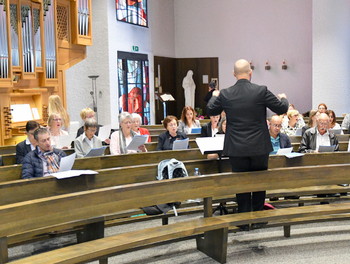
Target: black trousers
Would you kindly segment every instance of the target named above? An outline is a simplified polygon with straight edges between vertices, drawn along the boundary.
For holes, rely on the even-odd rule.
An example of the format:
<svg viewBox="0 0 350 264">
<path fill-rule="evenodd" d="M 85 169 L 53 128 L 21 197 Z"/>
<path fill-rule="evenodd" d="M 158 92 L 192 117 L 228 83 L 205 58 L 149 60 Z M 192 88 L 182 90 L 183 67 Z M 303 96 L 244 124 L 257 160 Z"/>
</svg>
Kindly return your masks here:
<svg viewBox="0 0 350 264">
<path fill-rule="evenodd" d="M 230 157 L 231 166 L 233 172 L 241 172 L 254 171 L 267 170 L 268 166 L 269 154 L 264 155 L 248 157 Z M 264 205 L 266 196 L 266 191 L 257 191 L 259 192 L 246 193 L 242 193 L 236 194 L 236 198 L 238 206 L 238 213 L 243 212 L 258 211 L 263 210 Z"/>
</svg>

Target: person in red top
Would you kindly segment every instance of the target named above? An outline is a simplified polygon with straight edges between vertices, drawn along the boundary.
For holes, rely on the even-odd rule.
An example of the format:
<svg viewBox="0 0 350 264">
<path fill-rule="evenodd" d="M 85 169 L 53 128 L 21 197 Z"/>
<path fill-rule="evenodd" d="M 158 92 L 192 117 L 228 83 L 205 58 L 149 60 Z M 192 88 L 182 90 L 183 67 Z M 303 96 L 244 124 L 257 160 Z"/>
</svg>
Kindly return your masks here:
<svg viewBox="0 0 350 264">
<path fill-rule="evenodd" d="M 150 132 L 146 128 L 142 128 L 140 127 L 141 123 L 141 117 L 140 115 L 136 113 L 132 113 L 132 129 L 136 134 L 141 135 L 148 135 L 148 139 L 147 142 L 151 142 Z"/>
</svg>

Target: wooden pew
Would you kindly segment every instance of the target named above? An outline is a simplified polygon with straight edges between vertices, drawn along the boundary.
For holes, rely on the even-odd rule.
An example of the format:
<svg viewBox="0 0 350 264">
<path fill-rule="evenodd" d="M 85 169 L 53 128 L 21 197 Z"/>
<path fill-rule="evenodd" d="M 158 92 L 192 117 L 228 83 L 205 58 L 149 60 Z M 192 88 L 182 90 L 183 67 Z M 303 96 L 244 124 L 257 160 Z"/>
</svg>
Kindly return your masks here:
<svg viewBox="0 0 350 264">
<path fill-rule="evenodd" d="M 347 141 L 339 141 L 339 151 L 347 151 L 348 147 L 348 143 L 350 142 Z M 293 151 L 296 152 L 297 152 L 300 146 L 300 142 L 298 143 L 292 143 Z"/>
<path fill-rule="evenodd" d="M 152 143 L 146 143 L 145 145 L 148 151 L 156 151 L 157 145 L 159 143 L 155 142 L 150 142 Z M 197 143 L 196 145 L 195 139 L 191 139 L 190 138 L 189 143 L 190 148 L 198 148 Z"/>
<path fill-rule="evenodd" d="M 112 236 L 107 238 L 101 238 L 103 234 L 95 234 L 92 238 L 100 237 L 100 239 L 77 245 L 71 246 L 19 260 L 12 263 L 63 263 L 76 263 L 102 258 L 102 263 L 106 263 L 105 257 L 127 250 L 164 241 L 196 235 L 205 233 L 203 238 L 197 238 L 197 248 L 220 263 L 226 263 L 227 236 L 228 228 L 232 226 L 274 220 L 286 220 L 305 217 L 313 217 L 350 212 L 350 204 L 334 204 L 282 209 L 212 217 L 211 204 L 212 197 L 219 196 L 229 196 L 233 193 L 248 192 L 270 189 L 293 188 L 334 184 L 349 181 L 350 164 L 342 165 L 310 166 L 306 167 L 273 169 L 266 171 L 239 173 L 228 173 L 198 177 L 194 177 L 119 186 L 77 193 L 45 198 L 0 207 L 0 239 L 2 247 L 2 259 L 6 261 L 7 237 L 14 233 L 23 232 L 43 228 L 49 225 L 62 225 L 63 223 L 86 222 L 96 227 L 102 225 L 105 217 L 116 212 L 125 210 L 174 201 L 181 201 L 201 197 L 205 199 L 206 210 L 203 218 L 180 222 L 163 227 L 154 227 Z M 18 218 L 18 215 L 26 215 L 26 218 Z"/>
<path fill-rule="evenodd" d="M 106 169 L 100 170 L 98 175 L 85 175 L 78 177 L 62 180 L 57 180 L 53 177 L 46 177 L 34 179 L 13 181 L 0 184 L 0 205 L 5 205 L 58 195 L 94 189 L 127 184 L 154 181 L 157 174 L 157 164 L 150 164 L 137 166 Z M 330 153 L 308 154 L 301 158 L 291 159 L 287 159 L 282 156 L 271 156 L 270 161 L 270 167 L 277 168 L 311 165 L 324 165 L 326 162 L 336 164 L 347 163 L 350 157 L 350 153 L 347 152 Z M 194 171 L 194 168 L 198 168 L 205 174 L 218 173 L 218 161 L 214 160 L 194 160 L 185 162 L 186 167 L 190 174 Z M 338 190 L 332 186 L 328 186 L 328 189 L 315 189 L 293 190 L 289 191 L 283 190 L 273 192 L 272 196 L 281 196 L 294 195 L 294 193 L 306 193 L 310 194 L 319 193 L 329 193 L 330 188 L 336 192 L 345 192 L 350 191 L 350 187 L 346 188 L 338 186 Z M 43 229 L 29 233 L 8 237 L 8 244 L 13 245 L 29 240 L 34 236 L 44 233 Z M 224 172 L 230 172 L 231 168 L 229 162 L 226 158 L 221 166 Z M 115 216 L 110 219 L 117 217 Z"/>
<path fill-rule="evenodd" d="M 348 134 L 344 134 L 342 135 L 336 135 L 336 136 L 338 140 L 338 141 L 343 142 L 349 141 L 350 135 Z M 302 138 L 301 136 L 292 136 L 288 137 L 290 138 L 291 143 L 300 143 Z"/>
<path fill-rule="evenodd" d="M 164 159 L 173 158 L 180 160 L 206 159 L 206 156 L 201 154 L 198 149 L 190 149 L 186 150 L 166 151 L 158 151 L 143 153 L 139 153 L 120 155 L 111 155 L 96 157 L 92 157 L 76 159 L 73 169 L 87 169 L 96 170 L 104 168 L 120 167 L 125 166 L 145 164 L 152 163 L 157 163 Z M 0 182 L 3 182 L 11 180 L 17 180 L 21 178 L 21 173 L 22 165 L 13 165 L 11 166 L 0 166 Z"/>
<path fill-rule="evenodd" d="M 200 134 L 187 134 L 187 136 L 190 140 L 193 139 L 197 139 L 195 138 L 200 137 Z M 152 135 L 151 133 L 151 142 L 158 142 L 158 138 L 159 134 L 155 135 Z"/>
</svg>

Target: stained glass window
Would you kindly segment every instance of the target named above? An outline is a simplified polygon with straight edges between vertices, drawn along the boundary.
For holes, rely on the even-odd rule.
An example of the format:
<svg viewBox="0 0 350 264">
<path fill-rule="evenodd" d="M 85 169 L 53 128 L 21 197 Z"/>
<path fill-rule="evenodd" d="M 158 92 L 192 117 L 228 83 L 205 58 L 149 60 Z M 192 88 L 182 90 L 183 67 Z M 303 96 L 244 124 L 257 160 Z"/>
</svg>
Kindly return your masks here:
<svg viewBox="0 0 350 264">
<path fill-rule="evenodd" d="M 118 52 L 118 76 L 119 98 L 119 112 L 125 111 L 131 113 L 137 113 L 141 116 L 142 120 L 145 125 L 150 123 L 150 108 L 149 85 L 149 64 L 147 55 L 143 54 L 138 54 L 123 52 Z"/>
<path fill-rule="evenodd" d="M 122 21 L 129 23 L 146 27 L 148 26 L 147 5 L 147 0 L 116 0 L 116 4 L 117 20 Z"/>
</svg>

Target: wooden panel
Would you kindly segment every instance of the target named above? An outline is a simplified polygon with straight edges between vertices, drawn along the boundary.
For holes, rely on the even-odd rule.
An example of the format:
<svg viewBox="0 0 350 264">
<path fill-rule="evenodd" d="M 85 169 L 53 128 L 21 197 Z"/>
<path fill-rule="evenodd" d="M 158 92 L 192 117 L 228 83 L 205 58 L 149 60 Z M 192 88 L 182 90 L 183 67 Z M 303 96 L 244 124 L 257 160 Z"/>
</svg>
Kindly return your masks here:
<svg viewBox="0 0 350 264">
<path fill-rule="evenodd" d="M 176 106 L 177 113 L 175 114 L 180 118 L 182 109 L 185 105 L 184 90 L 182 87 L 182 82 L 189 69 L 193 71 L 193 79 L 196 85 L 195 96 L 195 107 L 198 107 L 204 110 L 206 105 L 204 98 L 208 91 L 208 84 L 202 84 L 202 75 L 208 75 L 210 81 L 211 78 L 218 78 L 218 58 L 181 58 L 176 60 L 176 97 L 177 101 Z"/>
<path fill-rule="evenodd" d="M 155 78 L 159 78 L 158 74 L 158 66 L 159 64 L 160 72 L 161 82 L 160 84 L 162 88 L 162 93 L 169 93 L 173 95 L 176 100 L 175 93 L 176 89 L 175 84 L 175 63 L 176 59 L 172 58 L 154 56 L 154 74 Z M 163 106 L 160 100 L 155 100 L 155 116 L 156 124 L 160 124 L 163 119 L 164 112 L 163 110 Z M 176 102 L 169 102 L 167 112 L 168 115 L 176 115 Z M 159 90 L 155 88 L 157 91 Z"/>
</svg>

